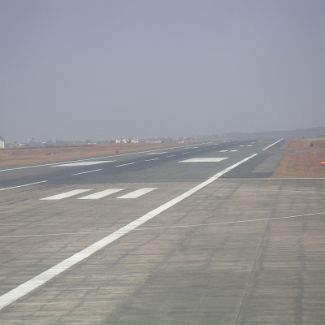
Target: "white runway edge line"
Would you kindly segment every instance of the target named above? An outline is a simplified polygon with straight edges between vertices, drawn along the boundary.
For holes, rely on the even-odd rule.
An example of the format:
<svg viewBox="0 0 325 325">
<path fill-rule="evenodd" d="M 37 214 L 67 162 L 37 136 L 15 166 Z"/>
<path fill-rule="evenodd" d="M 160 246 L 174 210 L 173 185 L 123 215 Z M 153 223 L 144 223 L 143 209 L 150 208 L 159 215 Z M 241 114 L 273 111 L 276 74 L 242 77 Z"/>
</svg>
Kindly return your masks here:
<svg viewBox="0 0 325 325">
<path fill-rule="evenodd" d="M 228 172 L 253 158 L 257 156 L 256 153 L 228 167 L 214 175 L 205 181 L 199 184 L 171 200 L 163 204 L 155 209 L 136 219 L 125 226 L 110 234 L 82 250 L 45 271 L 4 294 L 0 296 L 0 310 L 13 303 L 43 285 L 49 281 L 97 252 L 154 218 L 158 215 L 186 199 L 215 181 Z"/>
<path fill-rule="evenodd" d="M 0 190 L 1 191 L 13 189 L 15 189 L 28 186 L 40 184 L 47 182 L 47 180 L 43 180 L 43 181 L 36 182 L 24 184 L 10 187 L 2 188 Z"/>
<path fill-rule="evenodd" d="M 265 151 L 279 143 L 283 141 L 285 139 L 282 138 L 280 139 L 275 142 L 264 148 L 263 147 L 263 151 Z"/>
</svg>

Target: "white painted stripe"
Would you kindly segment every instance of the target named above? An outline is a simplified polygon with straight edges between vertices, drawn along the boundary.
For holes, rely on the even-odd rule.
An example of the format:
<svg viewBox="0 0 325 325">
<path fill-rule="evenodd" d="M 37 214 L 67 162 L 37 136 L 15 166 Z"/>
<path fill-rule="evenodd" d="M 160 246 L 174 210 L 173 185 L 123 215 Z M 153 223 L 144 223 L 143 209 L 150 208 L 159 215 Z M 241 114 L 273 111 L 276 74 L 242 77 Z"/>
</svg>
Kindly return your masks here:
<svg viewBox="0 0 325 325">
<path fill-rule="evenodd" d="M 145 160 L 143 161 L 148 162 L 152 161 L 159 160 L 159 158 L 154 158 Z"/>
<path fill-rule="evenodd" d="M 15 189 L 28 186 L 40 184 L 47 182 L 47 180 L 43 180 L 43 181 L 36 182 L 24 184 L 10 187 L 2 188 L 0 190 L 1 191 Z"/>
<path fill-rule="evenodd" d="M 118 199 L 134 199 L 142 196 L 156 189 L 157 188 L 141 188 L 143 189 L 139 189 L 126 194 L 122 196 L 118 197 Z"/>
<path fill-rule="evenodd" d="M 258 155 L 254 154 L 230 166 L 189 190 L 140 217 L 131 222 L 125 226 L 110 234 L 91 245 L 43 272 L 4 294 L 0 298 L 0 310 L 35 290 L 57 276 L 104 248 L 144 224 L 175 205 L 191 196 L 215 181 L 228 172 Z"/>
<path fill-rule="evenodd" d="M 233 149 L 228 152 L 237 152 L 239 150 L 235 149 Z"/>
<path fill-rule="evenodd" d="M 275 142 L 264 148 L 263 147 L 263 151 L 265 151 L 279 143 L 283 141 L 285 139 L 282 138 L 280 139 Z"/>
<path fill-rule="evenodd" d="M 81 197 L 77 199 L 84 200 L 91 200 L 100 199 L 123 190 L 124 189 L 108 189 L 98 192 L 82 197 Z"/>
<path fill-rule="evenodd" d="M 119 165 L 114 166 L 117 167 L 117 168 L 126 166 L 135 164 L 135 162 L 132 162 L 123 164 Z"/>
<path fill-rule="evenodd" d="M 228 150 L 221 150 L 218 152 L 225 153 L 223 152 L 228 152 Z"/>
<path fill-rule="evenodd" d="M 168 155 L 170 156 L 166 156 L 166 158 L 175 157 L 177 155 Z"/>
<path fill-rule="evenodd" d="M 207 157 L 205 158 L 192 158 L 181 161 L 178 162 L 180 163 L 213 163 L 222 161 L 228 159 L 228 157 Z"/>
<path fill-rule="evenodd" d="M 74 167 L 85 166 L 89 166 L 93 165 L 109 163 L 114 162 L 112 161 L 83 161 L 81 162 L 75 162 L 63 164 L 61 164 L 53 166 L 51 167 Z"/>
<path fill-rule="evenodd" d="M 91 170 L 78 173 L 73 174 L 72 176 L 83 175 L 84 174 L 93 173 L 103 170 L 101 169 L 97 169 L 95 170 Z"/>
<path fill-rule="evenodd" d="M 40 199 L 41 200 L 60 200 L 66 198 L 67 198 L 81 194 L 88 191 L 91 191 L 91 189 L 76 189 L 74 190 L 73 190 L 66 192 L 51 196 Z"/>
<path fill-rule="evenodd" d="M 169 152 L 152 152 L 148 153 L 148 155 L 160 155 L 168 153 Z"/>
</svg>

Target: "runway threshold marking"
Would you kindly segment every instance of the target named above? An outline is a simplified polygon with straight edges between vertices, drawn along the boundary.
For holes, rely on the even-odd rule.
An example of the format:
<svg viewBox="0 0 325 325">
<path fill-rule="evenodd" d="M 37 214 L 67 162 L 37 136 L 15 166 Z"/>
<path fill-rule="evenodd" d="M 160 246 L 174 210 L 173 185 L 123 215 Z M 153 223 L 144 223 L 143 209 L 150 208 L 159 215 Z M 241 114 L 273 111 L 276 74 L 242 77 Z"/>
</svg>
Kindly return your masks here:
<svg viewBox="0 0 325 325">
<path fill-rule="evenodd" d="M 42 200 L 59 200 L 75 196 L 79 194 L 86 193 L 84 192 L 91 191 L 91 189 L 76 189 L 74 190 L 73 190 L 66 192 L 51 196 L 39 199 Z"/>
<path fill-rule="evenodd" d="M 0 296 L 0 310 L 11 304 L 45 284 L 52 279 L 61 274 L 75 265 L 86 259 L 107 246 L 159 215 L 170 208 L 183 201 L 217 180 L 222 176 L 238 166 L 257 156 L 257 152 L 224 169 L 206 180 L 174 198 L 131 222 L 123 227 L 101 239 L 64 260 L 11 290 Z"/>
<path fill-rule="evenodd" d="M 280 139 L 264 148 L 263 147 L 263 151 L 265 151 L 269 149 L 279 143 L 283 141 L 285 139 L 282 138 Z"/>
<path fill-rule="evenodd" d="M 141 188 L 143 189 L 139 189 L 126 194 L 119 197 L 117 198 L 120 199 L 133 199 L 138 198 L 142 196 L 155 190 L 157 188 Z"/>
<path fill-rule="evenodd" d="M 118 192 L 122 191 L 124 189 L 107 189 L 102 191 L 94 193 L 93 193 L 89 195 L 83 197 L 77 198 L 80 200 L 94 200 L 103 198 Z"/>
<path fill-rule="evenodd" d="M 30 183 L 14 186 L 3 188 L 0 189 L 0 191 L 15 189 L 23 187 L 35 185 L 40 184 L 47 182 L 47 180 L 43 180 L 41 181 Z"/>
<path fill-rule="evenodd" d="M 81 175 L 90 173 L 94 173 L 100 171 L 102 171 L 102 169 L 94 169 L 96 170 L 92 170 L 76 173 L 71 175 L 74 176 Z"/>
</svg>

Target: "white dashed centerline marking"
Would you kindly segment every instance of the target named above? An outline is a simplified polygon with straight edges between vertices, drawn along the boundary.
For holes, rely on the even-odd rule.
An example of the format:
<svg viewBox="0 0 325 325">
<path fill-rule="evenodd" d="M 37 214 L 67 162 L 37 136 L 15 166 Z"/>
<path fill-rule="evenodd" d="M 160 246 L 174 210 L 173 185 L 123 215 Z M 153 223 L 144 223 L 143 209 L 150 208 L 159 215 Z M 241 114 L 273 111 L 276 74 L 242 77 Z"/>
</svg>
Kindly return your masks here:
<svg viewBox="0 0 325 325">
<path fill-rule="evenodd" d="M 181 161 L 178 162 L 180 163 L 213 163 L 222 161 L 228 159 L 228 157 L 207 157 L 205 158 L 192 158 Z"/>
<path fill-rule="evenodd" d="M 0 190 L 1 191 L 15 189 L 28 186 L 40 184 L 47 182 L 47 180 L 43 180 L 43 181 L 36 182 L 24 184 L 10 187 L 2 188 Z"/>
<path fill-rule="evenodd" d="M 239 150 L 235 149 L 233 149 L 228 152 L 237 152 Z"/>
<path fill-rule="evenodd" d="M 67 198 L 81 194 L 88 191 L 91 191 L 91 189 L 77 189 L 73 190 L 66 192 L 51 196 L 40 199 L 41 200 L 59 200 Z"/>
<path fill-rule="evenodd" d="M 83 249 L 43 272 L 13 289 L 0 296 L 0 310 L 11 304 L 35 290 L 62 273 L 91 256 L 100 250 L 106 247 L 127 234 L 174 206 L 188 198 L 217 180 L 222 176 L 238 166 L 257 156 L 256 153 L 228 167 L 209 178 L 203 182 L 190 189 L 138 218 L 121 228 Z"/>
<path fill-rule="evenodd" d="M 223 153 L 228 152 L 228 150 L 221 150 L 218 152 Z"/>
<path fill-rule="evenodd" d="M 119 197 L 117 198 L 120 199 L 133 199 L 138 198 L 156 189 L 157 188 L 141 188 L 143 189 L 139 189 L 126 194 Z"/>
<path fill-rule="evenodd" d="M 74 162 L 62 164 L 51 166 L 54 167 L 73 167 L 88 166 L 100 164 L 102 164 L 114 162 L 115 161 L 81 161 L 79 162 Z"/>
<path fill-rule="evenodd" d="M 168 153 L 169 152 L 152 152 L 150 153 L 146 154 L 148 155 L 160 155 Z"/>
<path fill-rule="evenodd" d="M 78 198 L 80 200 L 94 200 L 103 198 L 118 192 L 122 191 L 124 189 L 108 189 L 98 192 L 82 197 Z"/>
<path fill-rule="evenodd" d="M 123 164 L 119 165 L 114 166 L 117 167 L 117 168 L 126 166 L 135 164 L 135 162 L 132 162 Z"/>
<path fill-rule="evenodd" d="M 148 162 L 152 161 L 159 160 L 159 158 L 154 158 L 145 160 L 143 161 Z"/>
<path fill-rule="evenodd" d="M 94 173 L 103 170 L 101 169 L 95 169 L 97 170 L 92 170 L 76 173 L 71 175 L 74 176 L 81 175 L 90 173 Z"/>
</svg>

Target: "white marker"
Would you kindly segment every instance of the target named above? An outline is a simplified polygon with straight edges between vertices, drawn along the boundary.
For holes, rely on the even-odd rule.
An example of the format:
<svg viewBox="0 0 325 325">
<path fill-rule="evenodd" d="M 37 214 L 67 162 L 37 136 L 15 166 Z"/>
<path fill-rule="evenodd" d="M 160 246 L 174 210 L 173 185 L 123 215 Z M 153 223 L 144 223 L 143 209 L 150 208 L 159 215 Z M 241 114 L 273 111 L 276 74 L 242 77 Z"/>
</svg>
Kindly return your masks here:
<svg viewBox="0 0 325 325">
<path fill-rule="evenodd" d="M 157 188 L 141 188 L 143 189 L 139 189 L 126 194 L 117 198 L 121 199 L 134 199 L 142 196 L 156 189 Z"/>
<path fill-rule="evenodd" d="M 40 199 L 41 200 L 59 200 L 67 198 L 81 194 L 88 191 L 91 191 L 91 189 L 77 189 L 73 190 L 66 192 L 51 196 Z"/>
<path fill-rule="evenodd" d="M 98 192 L 82 197 L 78 198 L 80 200 L 94 200 L 103 198 L 118 192 L 124 190 L 122 189 L 108 189 Z"/>
</svg>

